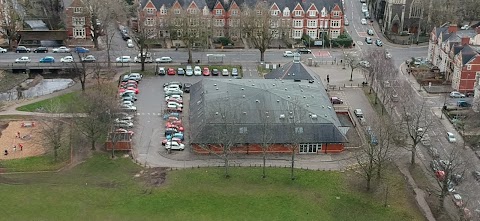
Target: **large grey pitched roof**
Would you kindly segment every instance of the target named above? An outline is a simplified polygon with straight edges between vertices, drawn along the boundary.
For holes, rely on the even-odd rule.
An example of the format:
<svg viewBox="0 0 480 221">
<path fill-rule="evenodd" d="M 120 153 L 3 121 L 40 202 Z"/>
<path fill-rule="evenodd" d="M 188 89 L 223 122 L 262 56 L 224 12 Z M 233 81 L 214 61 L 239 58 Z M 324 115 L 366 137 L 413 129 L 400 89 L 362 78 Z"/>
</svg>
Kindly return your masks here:
<svg viewBox="0 0 480 221">
<path fill-rule="evenodd" d="M 302 63 L 289 62 L 281 67 L 274 70 L 268 74 L 263 77 L 266 79 L 281 79 L 306 80 L 314 80 L 313 76 L 311 75 L 314 75 L 313 71 L 312 71 Z"/>
<path fill-rule="evenodd" d="M 461 50 L 462 60 L 462 65 L 464 65 L 470 61 L 474 56 L 478 54 L 473 48 L 468 45 L 465 45 L 463 49 Z"/>
<path fill-rule="evenodd" d="M 207 4 L 206 0 L 151 0 L 157 9 L 161 8 L 162 5 L 164 5 L 168 8 L 169 8 L 177 1 L 178 1 L 180 5 L 184 8 L 188 7 L 192 1 L 194 1 L 200 9 L 207 5 Z M 141 0 L 140 3 L 140 4 L 142 8 L 147 4 L 149 0 Z"/>
<path fill-rule="evenodd" d="M 259 135 L 264 125 L 268 123 L 274 132 L 275 143 L 287 143 L 286 132 L 291 129 L 293 123 L 297 127 L 303 127 L 303 133 L 300 141 L 304 143 L 337 143 L 346 142 L 346 138 L 338 129 L 341 125 L 331 104 L 323 86 L 317 83 L 313 84 L 299 82 L 264 79 L 260 80 L 236 79 L 205 79 L 191 86 L 190 111 L 191 143 L 218 143 L 215 133 L 228 125 L 231 130 L 237 131 L 241 127 L 246 127 L 249 132 L 243 136 L 239 136 L 237 143 L 260 143 Z M 222 119 L 227 115 L 229 120 Z M 248 141 L 240 140 L 248 137 Z"/>
</svg>

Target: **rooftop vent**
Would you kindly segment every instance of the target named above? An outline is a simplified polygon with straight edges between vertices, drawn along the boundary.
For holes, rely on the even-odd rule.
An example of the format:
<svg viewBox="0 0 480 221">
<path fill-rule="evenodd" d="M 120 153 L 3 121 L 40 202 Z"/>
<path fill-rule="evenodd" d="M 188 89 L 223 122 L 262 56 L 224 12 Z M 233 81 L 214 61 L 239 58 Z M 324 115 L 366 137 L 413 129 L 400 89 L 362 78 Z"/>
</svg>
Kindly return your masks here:
<svg viewBox="0 0 480 221">
<path fill-rule="evenodd" d="M 299 91 L 304 92 L 304 90 L 302 89 Z"/>
<path fill-rule="evenodd" d="M 306 96 L 303 96 L 304 99 L 306 99 Z"/>
<path fill-rule="evenodd" d="M 324 116 L 326 119 L 328 117 L 326 113 Z"/>
<path fill-rule="evenodd" d="M 284 113 L 283 115 L 282 113 L 279 117 L 280 119 L 284 119 L 285 117 Z"/>
<path fill-rule="evenodd" d="M 284 83 L 283 79 L 281 82 Z"/>
<path fill-rule="evenodd" d="M 277 100 L 277 103 L 281 102 L 279 101 L 281 100 Z"/>
<path fill-rule="evenodd" d="M 219 115 L 219 112 L 215 112 L 215 115 Z"/>
<path fill-rule="evenodd" d="M 214 84 L 214 86 L 217 86 L 217 84 Z"/>
<path fill-rule="evenodd" d="M 288 117 L 291 119 L 293 119 L 295 117 L 292 115 Z"/>
<path fill-rule="evenodd" d="M 255 84 L 252 84 L 252 86 L 255 86 Z"/>
<path fill-rule="evenodd" d="M 324 104 L 323 106 L 322 104 L 322 108 L 325 108 Z"/>
<path fill-rule="evenodd" d="M 241 88 L 241 90 L 244 90 L 244 88 Z"/>
<path fill-rule="evenodd" d="M 292 76 L 295 76 L 295 73 L 292 73 Z"/>
<path fill-rule="evenodd" d="M 257 100 L 254 102 L 258 103 L 261 101 Z"/>
<path fill-rule="evenodd" d="M 293 115 L 293 112 L 289 112 L 290 115 Z"/>
<path fill-rule="evenodd" d="M 329 106 L 328 105 L 328 109 L 331 109 L 333 107 Z"/>
<path fill-rule="evenodd" d="M 216 89 L 217 90 L 219 90 L 218 86 Z"/>
<path fill-rule="evenodd" d="M 247 96 L 243 95 L 241 96 L 244 98 Z"/>
<path fill-rule="evenodd" d="M 290 98 L 292 97 L 288 96 L 286 97 Z"/>
<path fill-rule="evenodd" d="M 307 104 L 306 103 L 306 107 L 309 107 L 311 105 Z"/>
<path fill-rule="evenodd" d="M 312 115 L 311 116 L 312 119 L 317 119 L 318 117 L 318 116 L 314 114 Z"/>
<path fill-rule="evenodd" d="M 276 86 L 276 84 L 273 84 L 273 86 Z"/>
<path fill-rule="evenodd" d="M 264 113 L 268 115 L 270 113 L 267 111 Z"/>
<path fill-rule="evenodd" d="M 285 88 L 285 91 L 287 91 L 287 88 Z"/>
<path fill-rule="evenodd" d="M 246 113 L 248 112 L 243 112 L 244 115 L 248 114 Z"/>
</svg>

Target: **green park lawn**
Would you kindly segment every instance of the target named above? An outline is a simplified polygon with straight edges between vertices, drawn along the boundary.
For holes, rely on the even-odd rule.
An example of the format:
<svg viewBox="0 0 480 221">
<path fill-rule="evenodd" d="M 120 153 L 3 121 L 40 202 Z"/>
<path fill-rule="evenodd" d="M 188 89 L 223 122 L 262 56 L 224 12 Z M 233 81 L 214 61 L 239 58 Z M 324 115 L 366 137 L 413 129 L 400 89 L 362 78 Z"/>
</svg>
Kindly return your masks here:
<svg viewBox="0 0 480 221">
<path fill-rule="evenodd" d="M 69 112 L 67 107 L 73 104 L 73 103 L 80 92 L 71 92 L 69 93 L 68 93 L 57 96 L 37 102 L 25 105 L 17 108 L 18 111 L 35 112 L 57 112 L 62 113 Z"/>
<path fill-rule="evenodd" d="M 222 168 L 195 168 L 182 170 L 166 171 L 166 182 L 155 187 L 147 176 L 151 175 L 150 171 L 137 178 L 133 176 L 143 169 L 126 158 L 109 159 L 107 154 L 94 154 L 92 158 L 77 167 L 56 173 L 20 174 L 0 175 L 0 193 L 2 205 L 2 219 L 11 220 L 206 220 L 351 220 L 359 221 L 382 220 L 425 220 L 407 196 L 411 196 L 400 175 L 396 178 L 400 183 L 391 186 L 390 207 L 384 207 L 381 200 L 376 198 L 376 194 L 364 193 L 358 185 L 352 185 L 351 178 L 356 175 L 352 172 L 345 173 L 316 171 L 296 170 L 296 181 L 289 180 L 289 168 L 267 168 L 267 179 L 261 179 L 261 168 L 231 168 L 231 178 L 225 180 Z"/>
</svg>

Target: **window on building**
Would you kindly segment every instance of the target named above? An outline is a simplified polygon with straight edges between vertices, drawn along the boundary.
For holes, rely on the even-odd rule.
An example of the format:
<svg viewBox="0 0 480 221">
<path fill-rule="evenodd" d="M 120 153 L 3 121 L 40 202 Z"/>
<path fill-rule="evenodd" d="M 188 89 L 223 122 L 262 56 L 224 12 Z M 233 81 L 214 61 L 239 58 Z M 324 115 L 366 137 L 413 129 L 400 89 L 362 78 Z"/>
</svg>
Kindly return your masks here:
<svg viewBox="0 0 480 221">
<path fill-rule="evenodd" d="M 339 17 L 340 16 L 340 12 L 338 11 L 334 11 L 333 14 L 334 17 Z"/>
<path fill-rule="evenodd" d="M 167 9 L 161 9 L 160 12 L 160 14 L 164 15 L 167 14 Z"/>
<path fill-rule="evenodd" d="M 85 25 L 85 17 L 72 17 L 72 25 L 77 26 L 81 26 Z"/>
<path fill-rule="evenodd" d="M 308 27 L 311 27 L 316 28 L 317 26 L 317 20 L 309 20 L 307 24 Z"/>
<path fill-rule="evenodd" d="M 239 133 L 242 134 L 246 134 L 247 132 L 247 127 L 240 127 L 239 129 Z"/>
<path fill-rule="evenodd" d="M 83 8 L 81 7 L 75 7 L 74 9 L 74 13 L 82 13 L 83 12 Z"/>
<path fill-rule="evenodd" d="M 303 27 L 303 20 L 294 20 L 293 26 L 298 28 L 299 27 Z"/>
<path fill-rule="evenodd" d="M 215 29 L 214 34 L 216 37 L 223 37 L 224 35 L 224 30 L 222 29 Z"/>
<path fill-rule="evenodd" d="M 261 10 L 257 10 L 256 13 L 258 15 L 262 15 L 263 12 Z"/>
<path fill-rule="evenodd" d="M 295 127 L 295 133 L 298 134 L 302 134 L 303 132 L 303 127 Z"/>
<path fill-rule="evenodd" d="M 316 16 L 316 11 L 309 11 L 309 16 L 313 17 Z"/>
<path fill-rule="evenodd" d="M 236 10 L 232 10 L 231 12 L 231 15 L 238 15 L 238 10 L 234 9 Z"/>
<path fill-rule="evenodd" d="M 286 16 L 290 16 L 290 12 L 287 7 L 283 12 L 283 15 Z"/>
<path fill-rule="evenodd" d="M 74 38 L 85 38 L 86 36 L 85 28 L 84 27 L 81 27 L 77 28 L 73 28 L 73 32 Z"/>
<path fill-rule="evenodd" d="M 421 6 L 416 4 L 412 4 L 410 7 L 410 18 L 420 18 L 422 15 L 422 10 Z"/>
<path fill-rule="evenodd" d="M 294 15 L 297 16 L 301 16 L 302 15 L 302 11 L 296 10 L 295 12 L 294 10 Z"/>
<path fill-rule="evenodd" d="M 222 13 L 223 10 L 219 9 L 215 9 L 215 15 L 222 15 L 223 11 Z"/>
<path fill-rule="evenodd" d="M 276 16 L 280 13 L 279 12 L 278 10 L 272 10 L 271 13 L 271 15 Z"/>
<path fill-rule="evenodd" d="M 340 21 L 338 20 L 331 20 L 331 25 L 329 25 L 333 28 L 337 28 L 340 27 Z"/>
<path fill-rule="evenodd" d="M 154 24 L 154 19 L 152 18 L 147 18 L 145 21 L 145 25 L 148 26 L 153 26 Z"/>
<path fill-rule="evenodd" d="M 327 13 L 326 10 L 322 10 L 321 12 L 321 16 L 324 17 L 326 17 Z"/>
<path fill-rule="evenodd" d="M 154 14 L 154 9 L 150 8 L 148 8 L 146 9 L 147 13 L 148 14 Z"/>
<path fill-rule="evenodd" d="M 292 38 L 297 39 L 301 38 L 303 33 L 302 30 L 293 30 L 293 33 Z"/>
<path fill-rule="evenodd" d="M 174 12 L 174 14 L 180 14 L 180 9 L 175 9 Z"/>
<path fill-rule="evenodd" d="M 339 34 L 340 36 L 340 31 L 338 30 L 331 30 L 330 34 L 331 32 L 331 38 L 334 39 L 338 38 Z"/>
<path fill-rule="evenodd" d="M 467 70 L 471 70 L 471 66 L 472 67 L 469 63 L 467 66 Z"/>
<path fill-rule="evenodd" d="M 317 39 L 317 35 L 316 37 L 317 34 L 317 31 L 315 30 L 307 30 L 307 35 L 309 35 L 311 39 Z"/>
<path fill-rule="evenodd" d="M 219 27 L 223 27 L 224 25 L 224 20 L 222 19 L 215 19 L 215 26 Z"/>
</svg>

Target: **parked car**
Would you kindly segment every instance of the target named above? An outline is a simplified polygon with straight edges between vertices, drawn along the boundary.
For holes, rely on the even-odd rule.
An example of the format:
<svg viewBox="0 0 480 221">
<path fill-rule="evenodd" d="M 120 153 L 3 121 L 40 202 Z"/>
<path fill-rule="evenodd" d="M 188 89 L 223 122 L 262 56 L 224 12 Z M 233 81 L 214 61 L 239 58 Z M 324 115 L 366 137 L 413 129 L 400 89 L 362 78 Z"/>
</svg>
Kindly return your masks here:
<svg viewBox="0 0 480 221">
<path fill-rule="evenodd" d="M 228 69 L 222 69 L 222 75 L 225 76 L 229 76 L 229 72 Z"/>
<path fill-rule="evenodd" d="M 114 126 L 120 128 L 133 128 L 134 124 L 132 122 L 124 121 L 120 121 L 118 122 L 114 122 Z"/>
<path fill-rule="evenodd" d="M 363 113 L 361 109 L 355 109 L 354 112 L 355 116 L 359 118 L 363 118 Z"/>
<path fill-rule="evenodd" d="M 192 68 L 189 64 L 187 67 L 186 65 L 185 74 L 187 76 L 193 76 L 194 73 Z"/>
<path fill-rule="evenodd" d="M 127 32 L 123 31 L 121 33 L 122 39 L 126 41 L 130 39 L 130 37 Z"/>
<path fill-rule="evenodd" d="M 333 105 L 334 104 L 343 104 L 343 100 L 339 99 L 341 98 L 335 97 L 331 97 L 330 99 Z"/>
<path fill-rule="evenodd" d="M 385 56 L 387 59 L 391 59 L 392 57 L 391 53 L 389 51 L 385 51 Z"/>
<path fill-rule="evenodd" d="M 95 62 L 96 60 L 96 58 L 92 55 L 88 55 L 86 56 L 81 59 L 83 63 L 84 62 Z"/>
<path fill-rule="evenodd" d="M 123 128 L 119 128 L 114 131 L 117 133 L 127 133 L 131 136 L 135 135 L 134 134 L 134 131 L 125 129 Z"/>
<path fill-rule="evenodd" d="M 183 142 L 184 138 L 184 134 L 180 132 L 179 132 L 177 133 L 176 133 L 169 135 L 166 136 L 166 139 L 177 138 L 181 139 Z"/>
<path fill-rule="evenodd" d="M 7 49 L 5 49 L 1 47 L 0 48 L 0 53 L 7 53 Z"/>
<path fill-rule="evenodd" d="M 173 68 L 168 68 L 167 70 L 167 74 L 170 75 L 175 75 L 176 73 L 175 69 Z"/>
<path fill-rule="evenodd" d="M 183 95 L 183 91 L 182 90 L 170 89 L 171 90 L 167 90 L 165 93 L 165 95 L 169 96 L 172 95 Z"/>
<path fill-rule="evenodd" d="M 36 47 L 38 48 L 34 49 L 34 53 L 48 53 L 48 48 L 46 47 Z"/>
<path fill-rule="evenodd" d="M 293 57 L 294 55 L 295 54 L 291 51 L 284 51 L 283 53 L 283 57 Z"/>
<path fill-rule="evenodd" d="M 193 70 L 194 71 L 194 75 L 197 76 L 201 76 L 202 75 L 202 71 L 200 67 L 199 66 L 195 66 Z"/>
<path fill-rule="evenodd" d="M 232 68 L 232 72 L 231 75 L 234 76 L 238 76 L 238 69 L 236 68 Z"/>
<path fill-rule="evenodd" d="M 367 61 L 360 61 L 359 64 L 364 67 L 367 68 L 371 67 L 370 66 L 370 63 Z"/>
<path fill-rule="evenodd" d="M 62 47 L 54 48 L 53 47 L 52 52 L 55 53 L 69 53 L 70 51 L 70 49 L 64 46 L 60 46 Z"/>
<path fill-rule="evenodd" d="M 465 100 L 460 100 L 458 101 L 457 102 L 457 106 L 460 107 L 470 107 L 473 105 Z"/>
<path fill-rule="evenodd" d="M 89 49 L 82 47 L 76 47 L 74 51 L 76 53 L 89 53 L 90 52 Z"/>
<path fill-rule="evenodd" d="M 366 25 L 367 24 L 367 20 L 365 19 L 361 19 L 361 23 L 362 25 Z"/>
<path fill-rule="evenodd" d="M 165 101 L 167 101 L 171 99 L 182 100 L 183 100 L 182 97 L 182 95 L 176 94 L 177 95 L 173 95 L 165 96 Z"/>
<path fill-rule="evenodd" d="M 122 99 L 120 100 L 125 101 L 131 101 L 133 104 L 135 102 L 135 98 L 130 96 L 125 96 L 127 97 L 122 97 Z"/>
<path fill-rule="evenodd" d="M 450 93 L 450 97 L 453 98 L 464 98 L 466 97 L 465 94 L 459 93 L 461 92 L 453 91 Z"/>
<path fill-rule="evenodd" d="M 440 164 L 438 160 L 433 160 L 430 162 L 430 166 L 433 172 L 436 172 L 441 170 Z"/>
<path fill-rule="evenodd" d="M 372 29 L 368 29 L 367 32 L 368 35 L 373 36 L 374 34 L 374 30 Z"/>
<path fill-rule="evenodd" d="M 378 38 L 375 42 L 376 45 L 380 47 L 384 46 L 383 45 L 383 42 L 379 39 Z"/>
<path fill-rule="evenodd" d="M 134 46 L 132 39 L 128 39 L 127 42 L 127 47 L 129 48 L 133 48 Z"/>
<path fill-rule="evenodd" d="M 304 54 L 310 54 L 313 52 L 309 49 L 305 48 L 299 48 L 298 50 L 297 48 L 297 53 Z"/>
<path fill-rule="evenodd" d="M 472 175 L 476 181 L 480 182 L 480 171 L 472 171 Z"/>
<path fill-rule="evenodd" d="M 131 61 L 131 57 L 129 56 L 120 56 L 122 57 L 117 57 L 116 60 L 117 63 L 130 63 Z"/>
<path fill-rule="evenodd" d="M 166 136 L 174 134 L 179 132 L 177 129 L 173 128 L 165 128 L 164 135 Z"/>
<path fill-rule="evenodd" d="M 73 56 L 66 56 L 62 58 L 61 57 L 60 62 L 65 63 L 69 63 L 74 62 L 74 60 Z"/>
<path fill-rule="evenodd" d="M 184 92 L 186 93 L 190 93 L 190 87 L 193 85 L 190 83 L 185 83 L 183 87 Z"/>
<path fill-rule="evenodd" d="M 182 68 L 178 68 L 177 71 L 177 75 L 185 75 L 185 70 Z"/>
<path fill-rule="evenodd" d="M 175 84 L 170 84 L 165 87 L 164 88 L 164 92 L 166 92 L 166 91 L 175 89 L 176 90 L 180 90 L 181 88 L 179 85 Z"/>
<path fill-rule="evenodd" d="M 167 105 L 167 109 L 168 107 L 177 108 L 183 108 L 183 105 L 179 103 L 175 102 L 168 102 Z"/>
<path fill-rule="evenodd" d="M 213 69 L 211 73 L 213 76 L 218 76 L 220 73 L 221 72 L 217 69 Z"/>
<path fill-rule="evenodd" d="M 153 63 L 153 61 L 152 57 L 145 57 L 144 59 L 144 63 Z M 137 63 L 141 63 L 141 58 L 139 56 L 135 56 L 137 57 L 134 57 L 134 62 Z"/>
<path fill-rule="evenodd" d="M 171 85 L 178 85 L 180 89 L 181 87 L 182 89 L 182 83 L 181 82 L 173 81 L 171 82 L 167 82 L 163 84 L 163 86 L 164 88 Z"/>
<path fill-rule="evenodd" d="M 202 74 L 205 76 L 209 76 L 210 75 L 210 71 L 208 67 L 204 67 L 202 71 Z"/>
<path fill-rule="evenodd" d="M 155 62 L 160 63 L 171 63 L 173 61 L 171 57 L 163 57 L 155 59 Z"/>
<path fill-rule="evenodd" d="M 158 70 L 158 75 L 166 75 L 166 71 L 164 67 L 159 67 Z"/>
<path fill-rule="evenodd" d="M 456 138 L 454 134 L 450 132 L 448 132 L 446 133 L 447 139 L 448 141 L 452 143 L 456 142 Z"/>
<path fill-rule="evenodd" d="M 121 110 L 126 111 L 135 111 L 137 110 L 136 106 L 128 105 L 121 105 L 120 108 Z"/>
<path fill-rule="evenodd" d="M 176 117 L 178 120 L 178 117 L 181 115 L 179 113 L 171 112 L 173 113 L 168 113 L 163 116 L 164 121 L 165 120 L 169 118 L 170 117 Z"/>
<path fill-rule="evenodd" d="M 181 143 L 175 142 L 169 142 L 165 144 L 165 148 L 168 150 L 183 150 L 185 149 L 185 145 Z"/>
<path fill-rule="evenodd" d="M 178 138 L 174 138 L 170 139 L 166 139 L 162 140 L 162 145 L 164 146 L 167 144 L 165 143 L 172 142 L 182 143 L 182 140 Z"/>
<path fill-rule="evenodd" d="M 16 53 L 27 53 L 31 52 L 31 49 L 27 48 L 24 46 L 18 46 L 16 49 Z"/>
<path fill-rule="evenodd" d="M 31 61 L 32 60 L 28 57 L 20 57 L 19 59 L 18 57 L 15 61 L 15 63 L 30 63 Z"/>
<path fill-rule="evenodd" d="M 365 41 L 367 44 L 372 44 L 373 43 L 373 39 L 372 41 L 371 37 L 367 37 L 366 36 Z"/>
<path fill-rule="evenodd" d="M 54 57 L 50 56 L 47 56 L 42 58 L 38 61 L 41 63 L 55 63 L 55 61 Z"/>
</svg>

